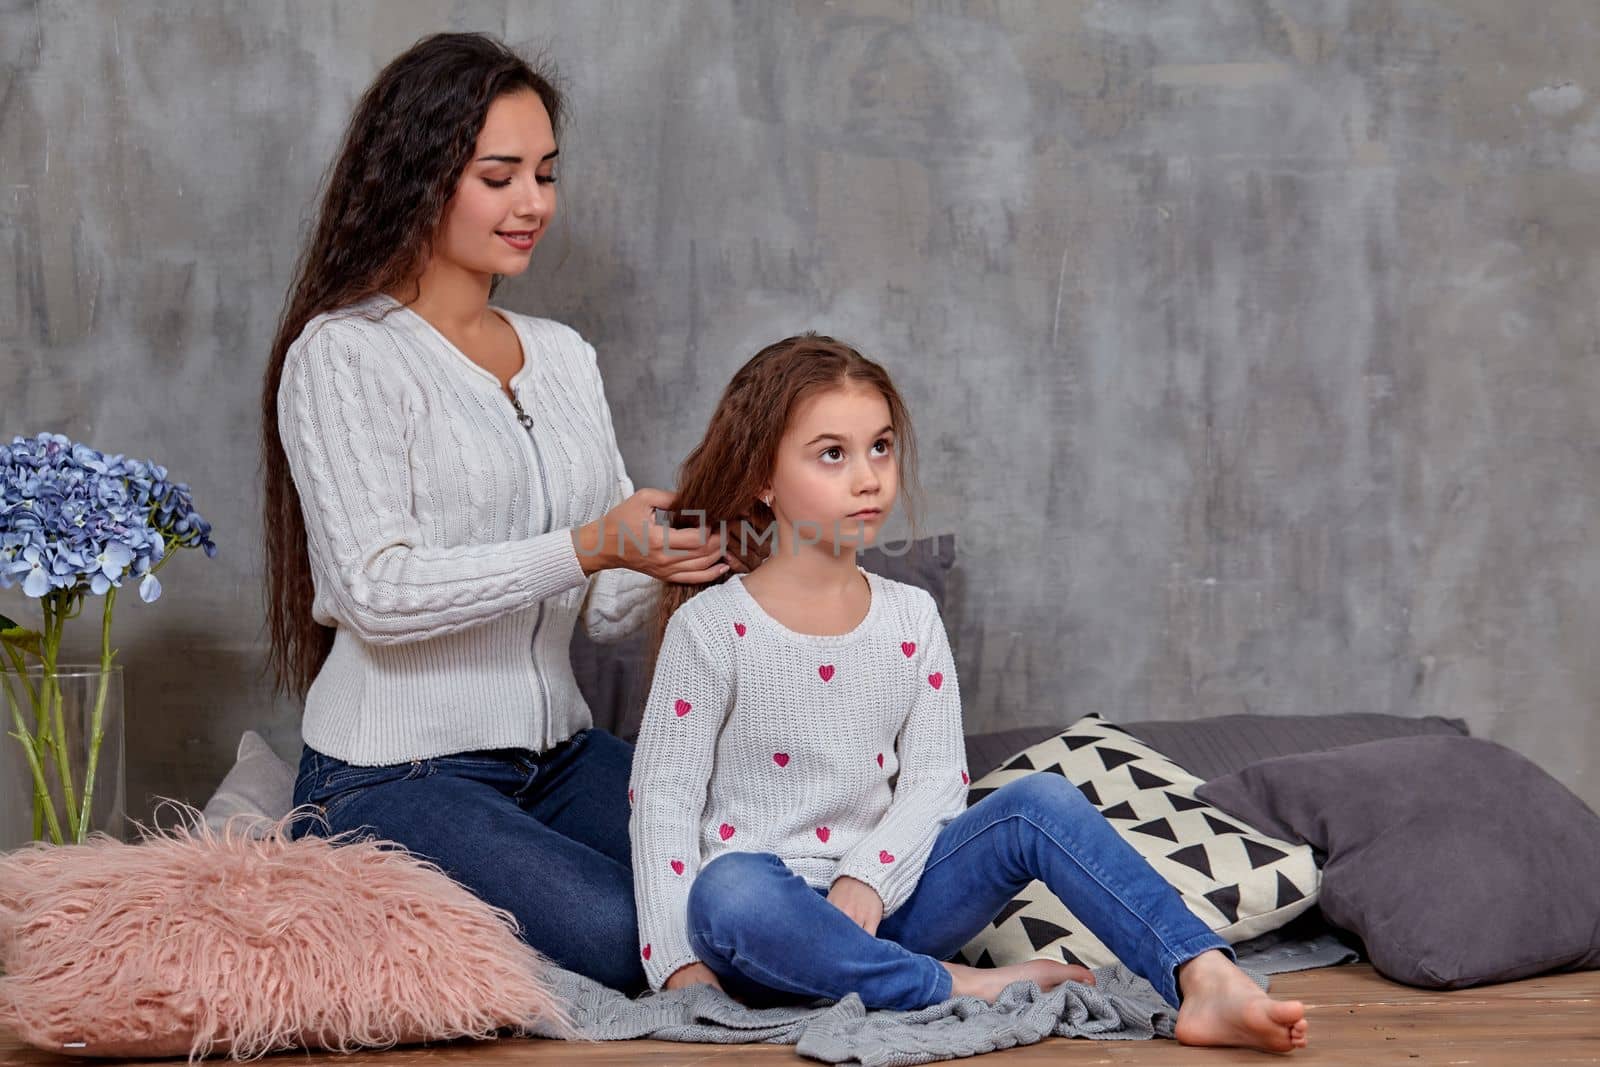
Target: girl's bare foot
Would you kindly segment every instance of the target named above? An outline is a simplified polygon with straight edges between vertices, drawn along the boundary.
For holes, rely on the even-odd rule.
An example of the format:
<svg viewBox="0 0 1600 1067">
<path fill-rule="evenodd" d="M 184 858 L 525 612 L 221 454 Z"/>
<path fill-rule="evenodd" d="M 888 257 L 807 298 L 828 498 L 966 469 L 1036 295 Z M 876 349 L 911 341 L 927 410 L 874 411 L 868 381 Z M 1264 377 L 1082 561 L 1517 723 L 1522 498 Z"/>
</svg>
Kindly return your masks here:
<svg viewBox="0 0 1600 1067">
<path fill-rule="evenodd" d="M 952 995 L 974 995 L 992 1003 L 1004 988 L 1017 981 L 1030 980 L 1036 983 L 1042 991 L 1048 991 L 1067 981 L 1074 981 L 1084 984 L 1095 984 L 1094 975 L 1085 967 L 1045 960 L 1031 960 L 1020 964 L 997 968 L 977 968 L 949 963 L 942 964 L 952 974 Z"/>
<path fill-rule="evenodd" d="M 1212 949 L 1180 966 L 1177 975 L 1183 998 L 1176 1024 L 1176 1038 L 1185 1045 L 1238 1046 L 1285 1053 L 1307 1046 L 1307 1023 L 1302 1002 L 1274 1000 L 1220 951 Z"/>
</svg>

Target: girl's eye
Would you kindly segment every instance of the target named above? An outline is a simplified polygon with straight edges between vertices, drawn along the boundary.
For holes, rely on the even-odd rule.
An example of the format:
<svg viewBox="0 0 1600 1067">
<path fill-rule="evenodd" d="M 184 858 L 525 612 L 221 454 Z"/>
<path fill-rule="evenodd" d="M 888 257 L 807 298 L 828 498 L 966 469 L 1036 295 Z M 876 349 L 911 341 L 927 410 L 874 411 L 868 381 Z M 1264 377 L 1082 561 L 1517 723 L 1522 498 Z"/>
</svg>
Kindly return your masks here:
<svg viewBox="0 0 1600 1067">
<path fill-rule="evenodd" d="M 826 450 L 822 455 L 826 457 L 832 456 L 836 454 L 842 456 L 842 451 L 839 447 L 835 446 Z"/>
<path fill-rule="evenodd" d="M 887 454 L 892 450 L 893 446 L 892 442 L 887 439 L 881 439 L 877 442 L 876 442 L 874 447 L 883 446 L 883 451 L 881 454 Z"/>
<path fill-rule="evenodd" d="M 542 184 L 552 185 L 557 183 L 557 176 L 553 175 L 547 175 L 537 176 L 537 180 Z"/>
<path fill-rule="evenodd" d="M 494 188 L 504 188 L 510 185 L 512 179 L 507 179 L 499 181 L 485 179 L 485 184 Z"/>
</svg>

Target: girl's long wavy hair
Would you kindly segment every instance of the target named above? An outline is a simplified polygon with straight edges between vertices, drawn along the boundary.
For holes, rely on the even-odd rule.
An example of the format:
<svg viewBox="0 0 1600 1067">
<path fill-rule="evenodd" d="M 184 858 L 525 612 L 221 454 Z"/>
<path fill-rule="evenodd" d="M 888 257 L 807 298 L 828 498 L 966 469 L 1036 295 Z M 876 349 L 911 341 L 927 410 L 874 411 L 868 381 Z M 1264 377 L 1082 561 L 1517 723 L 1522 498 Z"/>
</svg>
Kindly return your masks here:
<svg viewBox="0 0 1600 1067">
<path fill-rule="evenodd" d="M 914 538 L 920 493 L 916 478 L 916 443 L 908 410 L 886 369 L 842 341 L 808 332 L 768 345 L 737 371 L 721 395 L 702 441 L 690 452 L 680 467 L 673 509 L 675 526 L 692 528 L 703 521 L 713 535 L 726 523 L 728 546 L 752 570 L 770 555 L 775 515 L 758 497 L 775 471 L 779 445 L 792 414 L 807 398 L 832 389 L 852 386 L 874 388 L 885 398 L 896 437 L 895 453 L 902 498 Z M 714 582 L 701 585 L 665 583 L 649 649 L 651 672 L 671 614 Z"/>
<path fill-rule="evenodd" d="M 425 37 L 385 66 L 359 100 L 326 178 L 315 229 L 301 254 L 272 345 L 262 392 L 262 438 L 266 599 L 275 689 L 303 698 L 332 647 L 334 631 L 312 617 L 313 587 L 301 504 L 279 436 L 277 396 L 288 348 L 312 319 L 381 292 L 399 293 L 406 304 L 417 297 L 416 280 L 431 253 L 432 242 L 474 148 L 490 105 L 501 96 L 530 90 L 540 97 L 559 139 L 564 103 L 554 71 L 545 59 L 530 62 L 491 36 L 474 33 L 444 33 Z"/>
</svg>

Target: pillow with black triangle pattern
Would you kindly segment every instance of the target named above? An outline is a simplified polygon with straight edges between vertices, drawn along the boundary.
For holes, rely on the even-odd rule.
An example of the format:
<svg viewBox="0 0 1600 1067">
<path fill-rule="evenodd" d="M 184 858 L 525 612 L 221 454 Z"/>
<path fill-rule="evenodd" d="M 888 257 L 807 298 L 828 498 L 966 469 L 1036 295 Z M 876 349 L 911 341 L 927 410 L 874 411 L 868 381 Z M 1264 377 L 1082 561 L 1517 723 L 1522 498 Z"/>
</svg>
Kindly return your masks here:
<svg viewBox="0 0 1600 1067">
<path fill-rule="evenodd" d="M 1194 797 L 1202 781 L 1116 726 L 1091 713 L 1057 735 L 1027 749 L 971 785 L 969 806 L 1013 780 L 1035 773 L 1059 773 L 1073 783 L 1123 837 L 1175 888 L 1191 911 L 1231 945 L 1277 928 L 1314 905 L 1320 888 L 1320 874 L 1309 846 L 1269 837 Z M 1023 889 L 981 933 L 966 945 L 955 961 L 982 966 L 1002 966 L 1034 959 L 1062 960 L 1094 968 L 1117 962 L 1115 955 L 1038 880 Z"/>
</svg>

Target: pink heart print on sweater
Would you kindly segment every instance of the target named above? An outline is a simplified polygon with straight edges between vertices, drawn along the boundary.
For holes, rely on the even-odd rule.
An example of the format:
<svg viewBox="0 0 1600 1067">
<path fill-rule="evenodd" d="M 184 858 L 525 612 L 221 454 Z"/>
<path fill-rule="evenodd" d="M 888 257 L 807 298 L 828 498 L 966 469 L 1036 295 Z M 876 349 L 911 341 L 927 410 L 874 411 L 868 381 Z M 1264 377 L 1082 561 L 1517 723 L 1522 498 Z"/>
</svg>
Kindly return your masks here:
<svg viewBox="0 0 1600 1067">
<path fill-rule="evenodd" d="M 917 645 L 913 642 L 901 642 L 901 649 L 906 658 L 910 658 L 915 652 Z"/>
<path fill-rule="evenodd" d="M 734 622 L 734 628 L 737 635 L 741 637 L 745 636 L 746 632 L 746 628 L 744 624 L 740 622 Z"/>
<path fill-rule="evenodd" d="M 734 826 L 723 822 L 719 828 L 719 835 L 723 841 L 729 840 L 736 832 Z"/>
<path fill-rule="evenodd" d="M 680 718 L 688 714 L 692 707 L 690 703 L 680 698 L 675 701 L 674 709 L 676 716 Z"/>
<path fill-rule="evenodd" d="M 876 762 L 881 769 L 884 765 L 884 754 L 880 752 L 876 757 Z"/>
<path fill-rule="evenodd" d="M 934 689 L 938 690 L 942 687 L 943 675 L 941 672 L 934 672 L 928 676 L 928 680 Z"/>
<path fill-rule="evenodd" d="M 780 752 L 773 754 L 773 761 L 780 767 L 786 767 L 790 759 L 789 754 Z"/>
<path fill-rule="evenodd" d="M 646 962 L 651 958 L 651 944 L 647 944 L 643 946 L 641 953 L 642 957 Z"/>
<path fill-rule="evenodd" d="M 835 669 L 833 665 L 823 665 L 818 668 L 818 673 L 824 682 L 830 681 L 834 675 Z"/>
<path fill-rule="evenodd" d="M 892 854 L 885 850 L 880 850 L 879 857 L 881 863 L 886 865 L 894 862 L 895 858 Z"/>
<path fill-rule="evenodd" d="M 817 836 L 821 842 L 826 843 L 830 837 L 831 831 L 829 827 L 825 826 L 818 826 L 815 831 Z"/>
<path fill-rule="evenodd" d="M 682 875 L 685 868 L 683 861 L 674 858 L 670 863 L 671 868 L 676 875 Z"/>
</svg>

